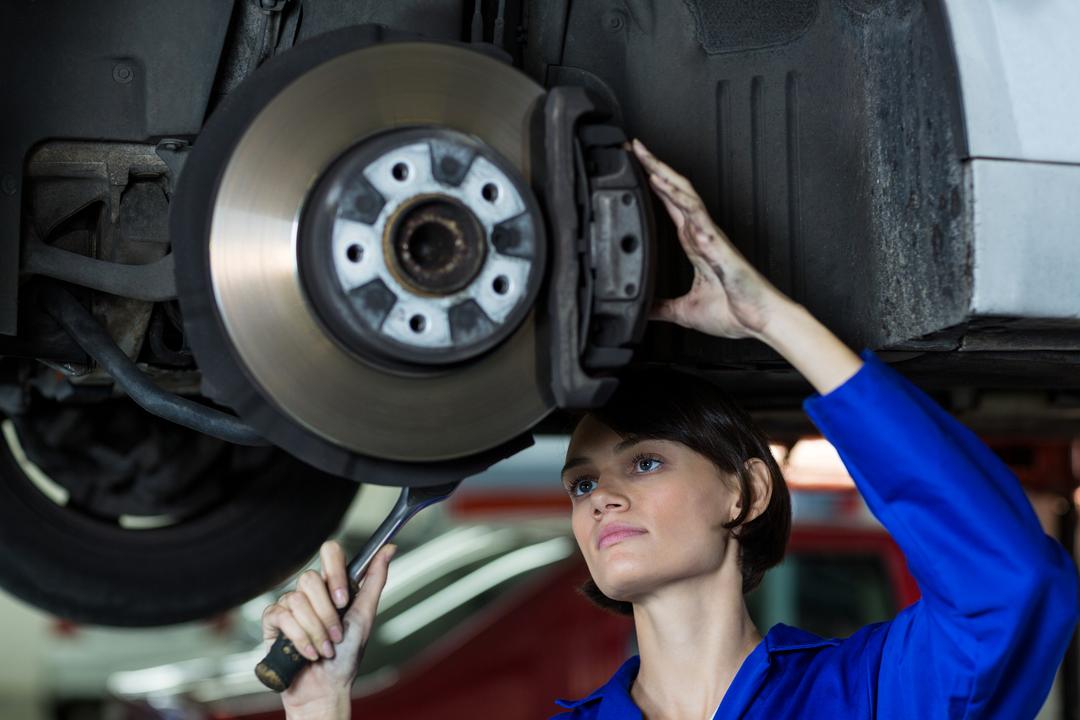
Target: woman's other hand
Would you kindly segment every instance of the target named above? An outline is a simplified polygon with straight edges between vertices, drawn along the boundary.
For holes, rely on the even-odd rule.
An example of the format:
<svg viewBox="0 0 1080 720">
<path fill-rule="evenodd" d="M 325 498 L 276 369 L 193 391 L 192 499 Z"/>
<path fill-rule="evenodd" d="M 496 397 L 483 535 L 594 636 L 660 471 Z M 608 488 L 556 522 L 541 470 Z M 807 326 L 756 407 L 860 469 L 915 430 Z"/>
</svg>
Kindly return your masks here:
<svg viewBox="0 0 1080 720">
<path fill-rule="evenodd" d="M 675 225 L 680 243 L 694 269 L 693 285 L 686 294 L 677 298 L 658 301 L 650 315 L 651 319 L 670 322 L 714 336 L 730 338 L 762 338 L 771 315 L 780 306 L 791 301 L 754 268 L 735 248 L 710 217 L 701 199 L 688 180 L 651 154 L 639 140 L 634 139 L 630 147 L 648 174 L 649 182 L 666 208 Z"/>
<path fill-rule="evenodd" d="M 852 376 L 862 365 L 862 360 L 806 309 L 779 291 L 740 254 L 709 216 L 701 199 L 688 181 L 654 156 L 636 138 L 630 146 L 648 173 L 650 184 L 662 201 L 675 224 L 680 242 L 694 269 L 694 277 L 690 291 L 678 298 L 658 301 L 650 315 L 652 319 L 671 322 L 714 336 L 730 338 L 756 338 L 773 348 L 799 371 L 820 394 L 828 393 Z"/>
<path fill-rule="evenodd" d="M 340 719 L 349 717 L 351 686 L 373 625 L 380 596 L 386 582 L 389 563 L 397 547 L 388 544 L 374 557 L 346 614 L 339 618 L 338 610 L 348 602 L 348 582 L 344 552 L 338 543 L 328 540 L 320 549 L 321 573 L 310 570 L 300 576 L 295 590 L 288 592 L 264 610 L 262 618 L 263 638 L 272 643 L 281 631 L 312 664 L 299 673 L 289 688 L 281 696 L 289 719 Z"/>
</svg>

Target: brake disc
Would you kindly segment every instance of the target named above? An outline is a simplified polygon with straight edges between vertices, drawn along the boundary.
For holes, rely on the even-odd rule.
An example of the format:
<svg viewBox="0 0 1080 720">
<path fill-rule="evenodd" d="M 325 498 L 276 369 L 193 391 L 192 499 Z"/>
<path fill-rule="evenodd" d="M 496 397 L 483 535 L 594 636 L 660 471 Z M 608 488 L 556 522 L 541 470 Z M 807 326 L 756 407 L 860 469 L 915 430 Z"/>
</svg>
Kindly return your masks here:
<svg viewBox="0 0 1080 720">
<path fill-rule="evenodd" d="M 196 141 L 171 202 L 170 231 L 185 332 L 202 372 L 202 394 L 232 409 L 270 441 L 322 470 L 368 483 L 434 485 L 474 474 L 531 443 L 528 430 L 553 407 L 587 409 L 605 402 L 642 335 L 651 299 L 655 245 L 647 189 L 619 128 L 608 123 L 612 109 L 581 87 L 557 87 L 546 91 L 484 47 L 428 43 L 407 34 L 371 24 L 328 33 L 272 59 L 226 97 Z M 532 192 L 542 193 L 548 229 Z"/>
<path fill-rule="evenodd" d="M 193 239 L 178 249 L 178 282 L 188 335 L 204 375 L 207 394 L 228 405 L 275 442 L 316 465 L 344 475 L 357 455 L 414 463 L 454 460 L 497 448 L 530 429 L 554 404 L 537 371 L 537 327 L 532 307 L 543 274 L 545 231 L 529 181 L 532 167 L 530 121 L 544 89 L 508 65 L 465 47 L 418 42 L 388 42 L 342 51 L 351 41 L 339 38 L 312 49 L 296 48 L 246 82 L 215 114 L 186 164 L 173 219 Z"/>
</svg>

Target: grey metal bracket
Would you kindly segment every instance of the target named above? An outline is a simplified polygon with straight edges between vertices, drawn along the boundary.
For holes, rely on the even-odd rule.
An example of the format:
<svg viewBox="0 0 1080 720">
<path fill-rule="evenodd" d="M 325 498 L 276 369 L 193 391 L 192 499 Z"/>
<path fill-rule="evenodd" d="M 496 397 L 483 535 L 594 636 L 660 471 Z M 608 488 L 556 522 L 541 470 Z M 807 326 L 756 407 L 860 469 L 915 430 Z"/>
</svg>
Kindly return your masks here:
<svg viewBox="0 0 1080 720">
<path fill-rule="evenodd" d="M 141 265 L 131 265 L 104 261 L 54 247 L 32 236 L 25 248 L 23 272 L 52 278 L 114 295 L 148 301 L 167 301 L 176 297 L 173 256 L 171 252 L 159 260 Z"/>
</svg>

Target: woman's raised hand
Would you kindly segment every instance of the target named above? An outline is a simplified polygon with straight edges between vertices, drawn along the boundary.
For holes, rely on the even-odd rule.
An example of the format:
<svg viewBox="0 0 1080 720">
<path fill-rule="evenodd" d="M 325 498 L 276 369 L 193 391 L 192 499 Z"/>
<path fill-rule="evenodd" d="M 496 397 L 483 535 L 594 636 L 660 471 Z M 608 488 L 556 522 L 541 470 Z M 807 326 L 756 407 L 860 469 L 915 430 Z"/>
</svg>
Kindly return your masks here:
<svg viewBox="0 0 1080 720">
<path fill-rule="evenodd" d="M 649 175 L 650 184 L 662 201 L 675 224 L 680 242 L 695 271 L 691 290 L 679 298 L 658 301 L 649 316 L 653 319 L 671 322 L 715 336 L 731 338 L 755 338 L 768 344 L 796 368 L 820 394 L 826 394 L 840 385 L 862 366 L 862 360 L 804 307 L 792 301 L 777 289 L 738 252 L 709 216 L 701 199 L 687 180 L 655 157 L 639 141 L 634 140 L 631 147 Z"/>
<path fill-rule="evenodd" d="M 338 543 L 328 540 L 320 549 L 321 573 L 310 570 L 301 575 L 294 590 L 285 594 L 262 612 L 263 639 L 273 642 L 282 631 L 299 651 L 313 663 L 301 672 L 281 696 L 288 718 L 348 718 L 351 686 L 373 625 L 380 596 L 386 582 L 389 563 L 397 547 L 388 544 L 372 559 L 353 601 L 342 618 L 337 611 L 348 602 L 348 582 L 344 552 Z"/>
<path fill-rule="evenodd" d="M 688 180 L 651 154 L 640 141 L 635 139 L 630 146 L 648 174 L 650 184 L 665 206 L 675 225 L 681 245 L 694 269 L 693 285 L 686 294 L 677 298 L 658 301 L 650 314 L 651 319 L 670 322 L 714 336 L 730 338 L 761 338 L 771 314 L 777 305 L 790 301 L 748 262 L 735 248 L 710 217 L 701 199 Z"/>
</svg>

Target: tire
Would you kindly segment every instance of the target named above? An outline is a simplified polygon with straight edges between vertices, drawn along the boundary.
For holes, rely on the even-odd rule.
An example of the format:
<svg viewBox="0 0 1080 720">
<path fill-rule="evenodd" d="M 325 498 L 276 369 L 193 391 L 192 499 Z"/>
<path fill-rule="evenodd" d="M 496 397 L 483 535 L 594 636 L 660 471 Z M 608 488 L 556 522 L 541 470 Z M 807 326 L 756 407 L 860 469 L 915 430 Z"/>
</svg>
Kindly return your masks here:
<svg viewBox="0 0 1080 720">
<path fill-rule="evenodd" d="M 220 458 L 200 473 L 200 483 L 225 483 L 228 490 L 207 507 L 168 526 L 150 529 L 128 529 L 115 522 L 58 503 L 42 492 L 16 459 L 17 446 L 0 438 L 0 584 L 13 595 L 56 616 L 81 623 L 130 627 L 158 626 L 205 618 L 233 607 L 281 583 L 312 557 L 323 540 L 334 532 L 360 485 L 314 470 L 276 449 L 264 449 L 256 462 L 237 463 L 234 456 L 251 450 L 225 445 Z"/>
</svg>

